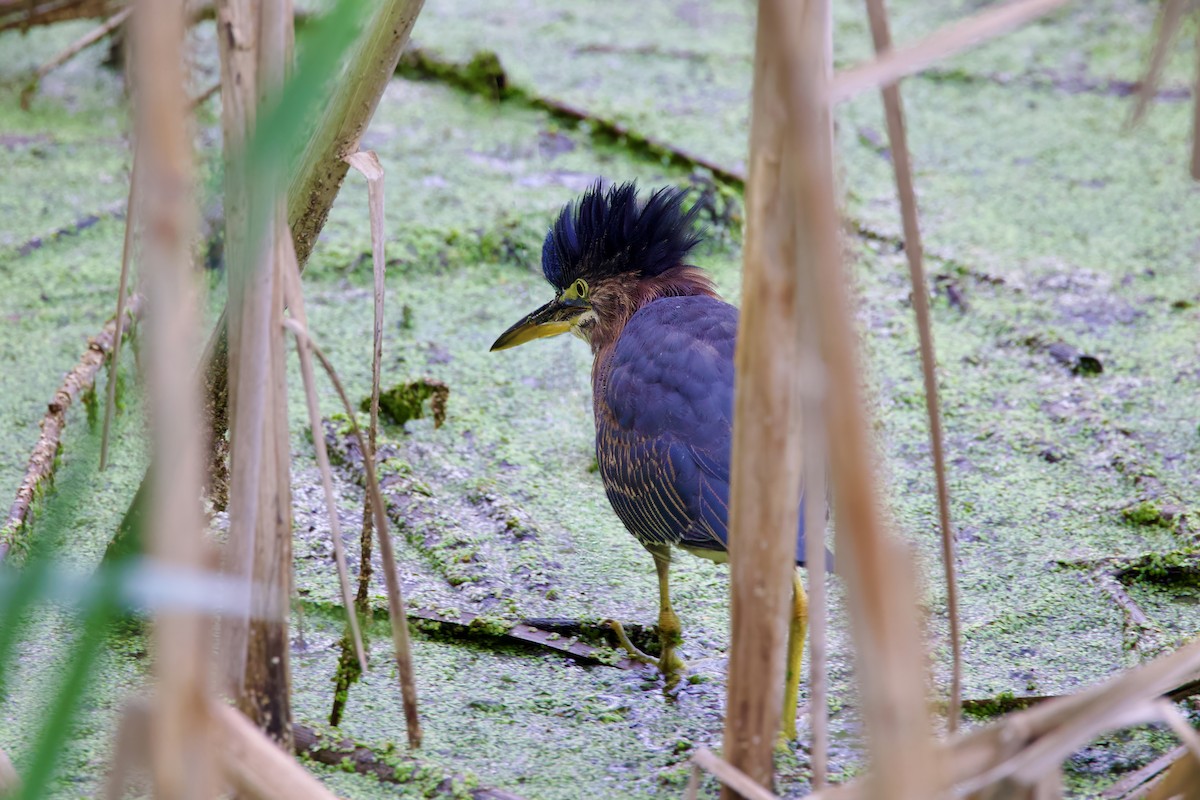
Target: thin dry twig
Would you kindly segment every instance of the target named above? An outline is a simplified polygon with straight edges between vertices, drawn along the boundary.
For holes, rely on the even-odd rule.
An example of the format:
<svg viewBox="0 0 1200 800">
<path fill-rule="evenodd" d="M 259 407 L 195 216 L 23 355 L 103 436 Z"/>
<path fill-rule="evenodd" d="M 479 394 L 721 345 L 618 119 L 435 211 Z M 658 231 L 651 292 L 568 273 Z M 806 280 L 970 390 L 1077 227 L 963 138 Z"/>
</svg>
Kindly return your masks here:
<svg viewBox="0 0 1200 800">
<path fill-rule="evenodd" d="M 109 364 L 105 411 L 103 420 L 99 469 L 103 472 L 106 468 L 111 425 L 116 399 L 116 389 L 123 324 L 133 239 L 136 224 L 137 194 L 137 163 L 136 150 L 130 175 L 130 188 L 127 202 L 121 266 L 119 279 L 115 330 L 112 355 Z"/>
<path fill-rule="evenodd" d="M 924 70 L 941 60 L 1004 34 L 1039 18 L 1066 4 L 1070 0 L 1013 0 L 1005 4 L 989 8 L 963 20 L 947 25 L 914 44 L 894 49 L 886 54 L 836 74 L 829 91 L 831 103 L 836 104 L 868 90 L 877 89 Z"/>
<path fill-rule="evenodd" d="M 33 96 L 43 78 L 52 71 L 61 66 L 85 49 L 105 38 L 128 19 L 134 6 L 130 5 L 115 14 L 99 26 L 85 34 L 38 68 L 22 91 L 20 97 L 21 109 L 28 110 Z"/>
<path fill-rule="evenodd" d="M 150 319 L 148 386 L 154 421 L 155 462 L 172 466 L 157 475 L 152 485 L 148 554 L 161 565 L 185 569 L 204 569 L 207 554 L 199 500 L 201 483 L 201 444 L 197 425 L 199 389 L 188 363 L 196 343 L 196 292 L 190 247 L 195 226 L 189 117 L 183 92 L 184 75 L 182 59 L 185 25 L 183 4 L 138 0 L 135 22 L 135 76 L 138 91 L 136 140 L 143 183 L 141 214 L 146 224 L 144 251 L 148 300 L 155 310 Z M 213 797 L 216 790 L 207 707 L 211 623 L 202 613 L 180 609 L 158 613 L 154 629 L 156 689 L 149 716 L 151 772 L 155 796 L 176 799 Z"/>
<path fill-rule="evenodd" d="M 0 562 L 5 558 L 21 529 L 27 522 L 33 500 L 53 478 L 55 459 L 66 422 L 66 414 L 72 403 L 92 387 L 96 376 L 114 346 L 117 324 L 115 318 L 96 336 L 89 340 L 88 347 L 78 363 L 66 376 L 48 406 L 48 410 L 40 424 L 41 432 L 30 456 L 27 467 L 4 525 L 0 532 Z M 142 297 L 135 295 L 130 298 L 126 312 L 131 319 L 136 319 L 142 311 Z"/>
<path fill-rule="evenodd" d="M 297 340 L 297 347 L 316 459 L 321 477 L 340 588 L 355 651 L 361 669 L 365 672 L 367 668 L 367 659 L 350 584 L 346 554 L 332 481 L 332 474 L 324 436 L 321 429 L 321 420 L 311 353 Z M 285 289 L 287 305 L 292 315 L 307 329 L 307 320 L 303 295 L 299 280 L 287 278 Z M 298 275 L 290 237 L 283 237 L 286 253 L 285 276 Z"/>
<path fill-rule="evenodd" d="M 714 754 L 706 748 L 700 748 L 691 756 L 691 762 L 715 777 L 726 787 L 732 790 L 746 800 L 780 800 L 777 796 L 760 785 L 748 775 Z"/>
<path fill-rule="evenodd" d="M 1127 131 L 1136 126 L 1142 119 L 1156 93 L 1169 50 L 1179 31 L 1185 8 L 1192 0 L 1167 0 L 1161 7 L 1157 22 L 1157 35 L 1152 49 L 1145 76 L 1139 83 L 1134 104 L 1125 127 Z"/>
<path fill-rule="evenodd" d="M 962 651 L 954 534 L 951 522 L 945 463 L 942 425 L 929 300 L 923 262 L 923 250 L 910 152 L 907 141 L 903 107 L 898 83 L 891 83 L 882 87 L 887 129 L 901 212 L 906 259 L 909 267 L 913 304 L 919 335 L 919 344 L 935 478 L 952 656 L 951 681 L 947 723 L 950 734 L 956 730 L 961 713 L 962 685 Z M 885 0 L 866 0 L 876 56 L 883 57 L 893 50 Z"/>
<path fill-rule="evenodd" d="M 222 703 L 211 703 L 209 711 L 217 729 L 222 765 L 228 779 L 240 793 L 263 800 L 336 800 L 335 796 L 320 781 L 258 729 L 251 720 L 237 710 Z"/>
<path fill-rule="evenodd" d="M 373 459 L 364 459 L 367 489 L 372 495 L 372 509 L 388 593 L 390 622 L 406 720 L 407 736 L 410 748 L 415 749 L 420 746 L 422 736 L 417 708 L 417 699 L 404 600 L 398 578 L 393 547 Z M 367 444 L 357 423 L 355 411 L 333 366 L 305 329 L 294 319 L 285 319 L 282 324 L 307 346 L 321 363 L 341 399 L 360 450 L 367 454 Z"/>
</svg>

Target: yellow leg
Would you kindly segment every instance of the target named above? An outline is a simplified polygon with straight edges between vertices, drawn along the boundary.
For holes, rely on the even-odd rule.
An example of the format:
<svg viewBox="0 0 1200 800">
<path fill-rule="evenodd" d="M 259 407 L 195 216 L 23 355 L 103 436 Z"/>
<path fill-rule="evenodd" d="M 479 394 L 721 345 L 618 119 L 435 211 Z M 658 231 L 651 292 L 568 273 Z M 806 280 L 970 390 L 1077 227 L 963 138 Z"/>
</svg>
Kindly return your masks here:
<svg viewBox="0 0 1200 800">
<path fill-rule="evenodd" d="M 660 608 L 658 628 L 660 640 L 660 656 L 658 665 L 668 688 L 677 684 L 686 666 L 675 653 L 675 649 L 682 641 L 680 620 L 671 607 L 669 592 L 669 576 L 670 554 L 669 549 L 664 548 L 660 551 L 651 549 L 655 562 L 658 579 L 660 599 Z"/>
<path fill-rule="evenodd" d="M 807 629 L 807 596 L 798 570 L 793 572 L 793 610 L 789 634 L 789 641 L 784 701 L 782 716 L 782 736 L 789 741 L 797 738 L 796 720 L 804 645 Z"/>
<path fill-rule="evenodd" d="M 669 595 L 669 578 L 670 550 L 665 548 L 649 549 L 655 561 L 659 585 L 660 609 L 658 626 L 661 650 L 659 659 L 653 658 L 634 646 L 627 637 L 620 622 L 611 619 L 604 621 L 615 633 L 619 643 L 628 653 L 633 660 L 656 666 L 664 676 L 666 687 L 670 688 L 677 684 L 685 666 L 675 653 L 675 649 L 681 642 L 681 627 L 679 619 L 671 607 Z"/>
</svg>

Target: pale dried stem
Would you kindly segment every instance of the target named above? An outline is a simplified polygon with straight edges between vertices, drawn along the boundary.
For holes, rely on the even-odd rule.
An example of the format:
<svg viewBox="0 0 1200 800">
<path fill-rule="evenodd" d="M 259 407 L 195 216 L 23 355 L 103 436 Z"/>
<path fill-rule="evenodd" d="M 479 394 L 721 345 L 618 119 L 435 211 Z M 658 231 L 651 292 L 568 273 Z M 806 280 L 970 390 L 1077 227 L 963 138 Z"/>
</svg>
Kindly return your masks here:
<svg viewBox="0 0 1200 800">
<path fill-rule="evenodd" d="M 795 563 L 803 453 L 800 412 L 800 383 L 797 372 L 803 328 L 799 312 L 804 297 L 799 264 L 809 254 L 809 231 L 797 229 L 795 221 L 803 216 L 794 187 L 780 165 L 791 155 L 790 132 L 780 116 L 783 50 L 809 48 L 823 39 L 824 27 L 813 23 L 774 30 L 768 9 L 777 2 L 761 2 L 757 23 L 743 270 L 743 297 L 735 359 L 735 392 L 729 517 L 730 607 L 732 639 L 729 654 L 727 706 L 723 748 L 729 763 L 760 786 L 772 785 L 774 744 L 780 729 L 788 623 L 793 608 L 790 587 Z M 821 0 L 800 4 L 811 14 Z M 732 798 L 733 786 L 722 787 L 722 798 Z"/>
<path fill-rule="evenodd" d="M 962 691 L 962 647 L 954 532 L 951 521 L 944 452 L 943 434 L 929 300 L 923 261 L 923 250 L 910 151 L 908 145 L 899 85 L 892 83 L 882 87 L 887 129 L 901 212 L 905 251 L 912 287 L 912 300 L 918 328 L 920 353 L 935 477 L 944 576 L 946 588 L 952 659 L 947 726 L 950 733 L 956 731 L 961 713 Z M 876 56 L 884 57 L 893 49 L 884 0 L 866 0 Z"/>
<path fill-rule="evenodd" d="M 263 471 L 257 482 L 258 499 L 251 572 L 251 617 L 248 628 L 244 681 L 237 705 L 285 750 L 292 751 L 290 648 L 288 621 L 292 582 L 292 515 L 286 365 L 286 340 L 283 328 L 285 273 L 291 253 L 282 180 L 278 174 L 269 171 L 258 176 L 249 193 L 250 243 L 261 241 L 265 259 L 256 268 L 269 274 L 266 343 L 268 361 L 266 379 L 263 427 Z M 293 41 L 291 0 L 261 0 L 257 7 L 257 102 L 260 108 L 275 101 L 290 67 Z M 254 220 L 270 220 L 261 230 Z M 234 492 L 240 489 L 235 472 Z"/>
<path fill-rule="evenodd" d="M 828 122 L 828 90 L 822 75 L 819 38 L 823 33 L 806 15 L 812 9 L 781 0 L 761 3 L 758 17 L 780 62 L 782 108 L 790 136 L 785 176 L 796 192 L 796 221 L 805 256 L 798 262 L 809 277 L 822 356 L 829 381 L 825 407 L 838 533 L 838 556 L 847 580 L 866 725 L 875 777 L 868 783 L 868 796 L 902 800 L 931 798 L 938 774 L 925 695 L 925 660 L 921 645 L 913 571 L 908 552 L 886 532 L 878 506 L 869 430 L 859 385 L 861 371 L 846 279 L 841 263 L 840 225 L 831 170 L 834 157 Z M 788 39 L 793 31 L 807 31 L 808 39 L 795 46 Z"/>
<path fill-rule="evenodd" d="M 390 622 L 406 720 L 407 736 L 410 748 L 417 749 L 421 742 L 421 733 L 405 605 L 399 579 L 384 505 L 373 460 L 364 458 L 367 489 L 371 496 L 371 505 L 388 594 Z M 361 452 L 367 453 L 367 443 L 357 423 L 354 409 L 333 366 L 303 327 L 295 319 L 287 319 L 282 323 L 308 346 L 326 371 L 340 398 L 350 422 L 352 431 Z"/>
<path fill-rule="evenodd" d="M 1125 128 L 1130 130 L 1141 121 L 1155 95 L 1170 48 L 1178 33 L 1185 9 L 1192 0 L 1167 0 L 1161 7 L 1157 23 L 1157 35 L 1153 46 L 1145 75 L 1139 83 L 1134 104 Z"/>
<path fill-rule="evenodd" d="M 728 762 L 717 756 L 706 748 L 699 748 L 691 758 L 692 763 L 717 778 L 724 788 L 728 788 L 746 800 L 780 800 L 777 796 L 760 785 L 752 778 Z"/>
<path fill-rule="evenodd" d="M 136 140 L 142 181 L 140 217 L 146 222 L 143 252 L 150 309 L 148 388 L 154 422 L 155 462 L 172 468 L 160 470 L 153 481 L 148 546 L 149 556 L 167 567 L 203 570 L 206 553 L 200 507 L 201 475 L 198 386 L 187 364 L 195 346 L 197 289 L 191 262 L 191 244 L 194 225 L 191 143 L 182 59 L 185 25 L 182 4 L 139 0 L 134 18 L 134 62 L 138 91 Z M 208 716 L 209 622 L 202 614 L 179 609 L 156 614 L 154 630 L 154 674 L 156 687 L 149 718 L 151 776 L 157 798 L 209 798 L 215 795 L 212 743 Z"/>
<path fill-rule="evenodd" d="M 273 271 L 267 268 L 269 251 L 251 252 L 248 188 L 236 154 L 245 148 L 257 99 L 257 15 L 251 0 L 218 0 L 217 8 L 222 77 L 221 83 L 225 165 L 225 247 L 230 268 L 228 286 L 228 392 L 230 445 L 229 532 L 223 560 L 225 570 L 249 584 L 253 560 L 255 528 L 259 512 L 259 483 L 263 470 L 264 431 L 268 385 L 270 302 Z M 222 616 L 221 650 L 227 688 L 235 697 L 240 695 L 244 684 L 250 607 L 242 613 Z M 224 432 L 212 431 L 214 438 Z"/>
<path fill-rule="evenodd" d="M 357 658 L 363 671 L 367 671 L 367 659 L 350 583 L 347 561 L 328 453 L 322 428 L 311 352 L 297 340 L 297 351 L 303 382 L 315 454 L 321 478 L 333 546 L 340 589 Z M 307 319 L 299 272 L 290 236 L 285 238 L 286 258 L 284 269 L 287 306 L 292 316 L 307 330 Z"/>
<path fill-rule="evenodd" d="M 85 49 L 105 38 L 128 19 L 133 9 L 132 4 L 112 16 L 102 24 L 85 34 L 38 68 L 21 93 L 20 100 L 21 107 L 28 110 L 31 99 L 42 79 L 53 70 L 61 66 Z"/>
<path fill-rule="evenodd" d="M 360 151 L 347 156 L 347 162 L 361 173 L 368 182 L 368 191 L 372 244 L 374 290 L 374 309 L 372 379 L 369 418 L 369 452 L 364 453 L 364 458 L 374 459 L 377 447 L 377 442 L 384 314 L 386 258 L 385 254 L 383 169 L 374 151 Z M 364 565 L 368 566 L 366 557 L 373 528 L 370 494 L 365 494 L 361 536 Z"/>
<path fill-rule="evenodd" d="M 223 769 L 228 780 L 240 794 L 261 800 L 333 800 L 337 797 L 297 761 L 261 732 L 250 719 L 231 707 L 218 703 L 212 703 L 210 712 L 217 730 Z"/>
<path fill-rule="evenodd" d="M 1070 0 L 1014 0 L 1005 4 L 989 8 L 963 20 L 947 25 L 914 44 L 897 48 L 884 55 L 836 74 L 829 90 L 830 102 L 834 104 L 850 99 L 860 93 L 879 88 L 926 69 L 939 61 L 995 38 L 1041 17 L 1066 4 Z"/>
<path fill-rule="evenodd" d="M 105 410 L 102 431 L 99 470 L 106 470 L 112 418 L 115 406 L 117 377 L 119 368 L 119 360 L 125 310 L 130 261 L 136 221 L 137 195 L 137 161 L 135 152 L 130 177 L 130 188 L 126 207 L 125 228 L 118 290 L 115 335 L 108 372 Z"/>
</svg>

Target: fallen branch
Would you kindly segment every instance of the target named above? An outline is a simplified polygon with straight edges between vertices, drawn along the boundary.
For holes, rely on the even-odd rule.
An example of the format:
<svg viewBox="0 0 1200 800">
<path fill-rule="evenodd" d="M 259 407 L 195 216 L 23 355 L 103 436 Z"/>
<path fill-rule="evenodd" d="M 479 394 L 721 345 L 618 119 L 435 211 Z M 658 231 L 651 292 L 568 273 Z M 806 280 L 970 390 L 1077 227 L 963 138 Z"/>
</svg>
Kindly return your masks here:
<svg viewBox="0 0 1200 800">
<path fill-rule="evenodd" d="M 75 368 L 68 373 L 50 403 L 41 423 L 41 434 L 31 453 L 25 475 L 21 482 L 0 535 L 0 562 L 4 559 L 27 522 L 34 498 L 46 489 L 52 481 L 68 409 L 79 397 L 92 388 L 97 374 L 114 347 L 118 320 L 114 317 L 98 335 L 89 340 L 88 347 Z M 129 299 L 127 311 L 130 320 L 137 319 L 141 311 L 142 299 L 138 294 Z"/>
<path fill-rule="evenodd" d="M 513 623 L 470 613 L 460 612 L 453 616 L 427 609 L 413 609 L 406 612 L 409 620 L 419 620 L 452 626 L 471 633 L 480 631 L 554 651 L 578 661 L 612 666 L 622 669 L 633 669 L 639 665 L 626 657 L 615 661 L 607 657 L 604 651 L 580 641 L 577 636 L 564 636 L 558 632 L 539 625 L 537 620 L 525 620 Z"/>
<path fill-rule="evenodd" d="M 128 19 L 132 11 L 132 6 L 128 6 L 107 20 L 101 25 L 88 32 L 38 68 L 21 92 L 19 101 L 22 110 L 29 110 L 33 94 L 37 91 L 40 82 L 47 74 L 61 66 L 85 49 L 105 38 Z"/>
<path fill-rule="evenodd" d="M 319 732 L 307 726 L 297 724 L 292 728 L 297 754 L 319 763 L 343 769 L 351 768 L 359 774 L 372 776 L 382 782 L 401 785 L 406 783 L 403 767 L 397 764 L 396 755 L 380 756 L 371 749 L 347 739 L 332 742 L 325 740 Z M 469 790 L 469 796 L 474 800 L 522 800 L 519 796 L 496 788 L 479 787 Z M 437 795 L 461 797 L 456 791 L 458 780 L 454 775 L 443 780 L 437 787 Z M 414 759 L 406 759 L 405 765 L 412 765 L 414 771 L 422 765 Z"/>
</svg>

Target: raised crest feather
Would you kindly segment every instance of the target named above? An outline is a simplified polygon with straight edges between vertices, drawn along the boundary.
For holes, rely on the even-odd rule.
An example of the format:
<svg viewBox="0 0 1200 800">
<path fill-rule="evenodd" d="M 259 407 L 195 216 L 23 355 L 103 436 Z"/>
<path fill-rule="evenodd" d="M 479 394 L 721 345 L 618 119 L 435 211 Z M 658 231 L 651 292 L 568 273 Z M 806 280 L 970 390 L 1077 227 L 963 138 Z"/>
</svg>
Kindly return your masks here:
<svg viewBox="0 0 1200 800">
<path fill-rule="evenodd" d="M 674 186 L 655 190 L 643 203 L 638 199 L 636 182 L 615 184 L 605 191 L 598 181 L 584 193 L 580 199 L 565 206 L 544 240 L 542 266 L 546 279 L 560 291 L 580 277 L 591 282 L 631 271 L 642 277 L 652 277 L 680 264 L 703 237 L 693 224 L 698 208 L 683 212 L 682 204 L 687 192 Z"/>
</svg>

